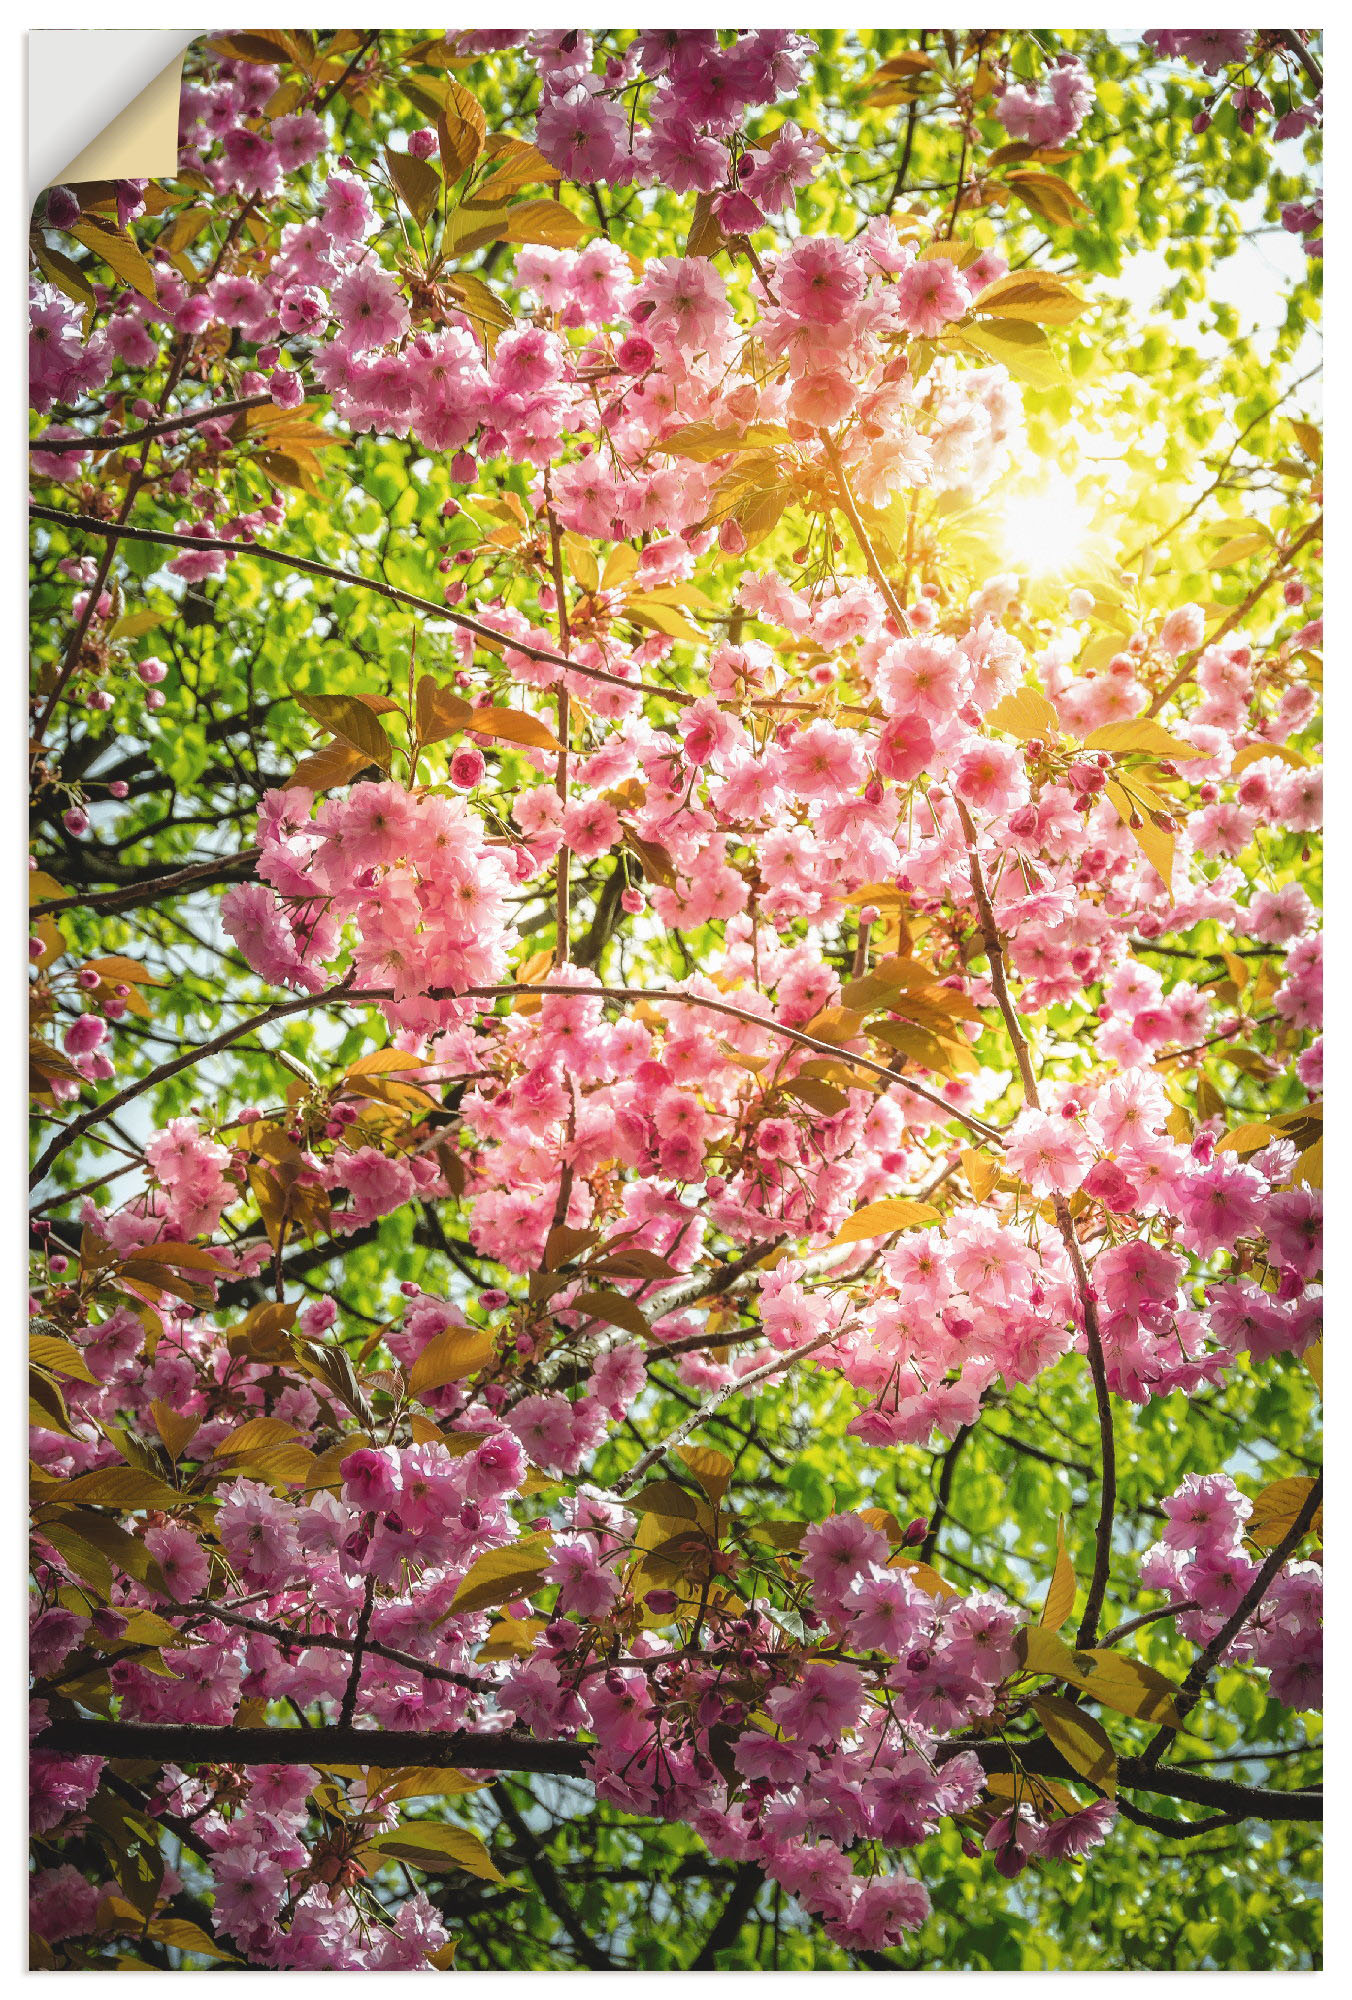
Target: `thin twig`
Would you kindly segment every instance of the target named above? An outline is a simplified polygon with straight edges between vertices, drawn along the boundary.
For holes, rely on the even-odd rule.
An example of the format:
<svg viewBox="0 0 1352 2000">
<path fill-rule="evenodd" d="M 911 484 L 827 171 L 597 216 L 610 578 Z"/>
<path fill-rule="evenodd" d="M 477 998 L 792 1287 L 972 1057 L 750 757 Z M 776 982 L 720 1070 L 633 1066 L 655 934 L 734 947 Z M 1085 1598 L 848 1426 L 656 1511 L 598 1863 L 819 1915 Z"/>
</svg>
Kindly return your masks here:
<svg viewBox="0 0 1352 2000">
<path fill-rule="evenodd" d="M 575 661 L 490 626 L 473 617 L 384 581 L 255 542 L 234 541 L 219 537 L 191 537 L 160 530 L 107 523 L 86 515 L 67 513 L 41 504 L 29 508 L 32 517 L 52 521 L 66 528 L 105 537 L 179 549 L 247 556 L 376 594 L 473 633 L 492 649 L 514 651 L 529 659 L 632 692 L 656 696 L 680 706 L 691 705 L 696 696 L 673 688 L 626 678 Z"/>
</svg>

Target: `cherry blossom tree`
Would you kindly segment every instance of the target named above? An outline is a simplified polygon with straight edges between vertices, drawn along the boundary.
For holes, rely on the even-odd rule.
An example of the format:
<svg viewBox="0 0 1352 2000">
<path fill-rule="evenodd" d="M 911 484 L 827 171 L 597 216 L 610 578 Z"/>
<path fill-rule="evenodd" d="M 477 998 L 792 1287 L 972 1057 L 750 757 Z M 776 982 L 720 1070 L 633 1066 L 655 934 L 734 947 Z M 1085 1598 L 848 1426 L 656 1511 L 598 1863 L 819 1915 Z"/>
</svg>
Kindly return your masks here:
<svg viewBox="0 0 1352 2000">
<path fill-rule="evenodd" d="M 1320 273 L 1320 44 L 1312 31 L 266 31 L 213 34 L 189 54 L 176 177 L 49 189 L 33 214 L 31 306 L 33 609 L 32 1927 L 34 1965 L 307 1968 L 1312 1965 L 1321 1687 L 1321 962 L 1318 932 L 1320 444 L 1305 361 Z M 1303 263 L 1265 345 L 1203 281 L 1249 231 L 1300 237 Z M 1112 287 L 1125 255 L 1162 244 L 1177 277 L 1160 319 L 1140 323 Z"/>
</svg>

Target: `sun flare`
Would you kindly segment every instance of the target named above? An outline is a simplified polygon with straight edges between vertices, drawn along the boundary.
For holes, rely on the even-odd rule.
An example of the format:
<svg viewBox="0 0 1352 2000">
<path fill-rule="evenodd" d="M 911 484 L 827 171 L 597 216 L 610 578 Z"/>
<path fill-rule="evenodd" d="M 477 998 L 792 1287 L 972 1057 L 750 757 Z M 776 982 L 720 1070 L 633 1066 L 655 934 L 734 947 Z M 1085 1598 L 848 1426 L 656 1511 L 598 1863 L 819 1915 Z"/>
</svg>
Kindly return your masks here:
<svg viewBox="0 0 1352 2000">
<path fill-rule="evenodd" d="M 1083 551 L 1091 533 L 1092 517 L 1088 508 L 1078 499 L 1074 484 L 1066 475 L 1055 473 L 1034 486 L 1012 495 L 1005 503 L 999 528 L 1005 557 L 1020 570 L 1032 576 L 1050 576 L 1067 569 Z"/>
</svg>

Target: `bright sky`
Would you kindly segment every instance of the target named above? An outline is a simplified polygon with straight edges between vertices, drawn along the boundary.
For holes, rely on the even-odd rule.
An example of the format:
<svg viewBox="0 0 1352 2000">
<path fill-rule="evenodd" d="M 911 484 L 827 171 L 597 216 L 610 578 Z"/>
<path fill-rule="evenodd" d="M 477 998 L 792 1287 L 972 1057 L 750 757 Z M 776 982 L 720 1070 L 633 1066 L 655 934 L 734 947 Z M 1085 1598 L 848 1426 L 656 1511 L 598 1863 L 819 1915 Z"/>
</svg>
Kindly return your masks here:
<svg viewBox="0 0 1352 2000">
<path fill-rule="evenodd" d="M 1274 334 L 1284 320 L 1286 288 L 1302 274 L 1307 262 L 1301 238 L 1281 230 L 1242 240 L 1234 254 L 1216 263 L 1206 275 L 1209 298 L 1235 306 L 1244 333 L 1259 329 Z M 1126 261 L 1120 280 L 1095 280 L 1096 288 L 1123 296 L 1142 319 L 1152 317 L 1158 300 L 1175 280 L 1162 250 L 1140 251 Z M 1203 330 L 1201 309 L 1192 306 L 1183 318 L 1200 353 L 1211 356 L 1223 352 L 1230 342 L 1216 332 Z M 1303 375 L 1320 362 L 1323 338 L 1317 326 L 1306 331 L 1290 371 L 1292 377 Z M 1248 227 L 1262 227 L 1262 200 L 1257 195 L 1241 206 L 1240 214 Z M 1315 380 L 1300 395 L 1306 408 L 1317 406 L 1319 384 Z"/>
</svg>

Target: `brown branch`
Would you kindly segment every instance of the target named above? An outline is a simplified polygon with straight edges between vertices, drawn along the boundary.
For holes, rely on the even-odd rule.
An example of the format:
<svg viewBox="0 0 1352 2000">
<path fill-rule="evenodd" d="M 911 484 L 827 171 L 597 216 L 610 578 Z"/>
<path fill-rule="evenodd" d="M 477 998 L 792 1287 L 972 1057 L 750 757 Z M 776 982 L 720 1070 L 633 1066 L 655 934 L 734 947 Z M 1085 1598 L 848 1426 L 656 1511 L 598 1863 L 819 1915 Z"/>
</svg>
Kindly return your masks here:
<svg viewBox="0 0 1352 2000">
<path fill-rule="evenodd" d="M 940 1530 L 947 1516 L 957 1461 L 967 1440 L 974 1429 L 975 1425 L 965 1425 L 960 1427 L 944 1452 L 935 1491 L 935 1502 L 918 1554 L 921 1561 L 932 1566 Z"/>
<path fill-rule="evenodd" d="M 393 989 L 358 989 L 340 984 L 316 994 L 305 995 L 278 1004 L 166 1062 L 60 1128 L 39 1159 L 29 1183 L 36 1186 L 64 1151 L 88 1130 L 146 1090 L 275 1021 L 325 1004 L 389 1000 Z M 572 999 L 587 998 L 695 1006 L 742 1021 L 836 1060 L 841 1060 L 841 1049 L 786 1025 L 705 997 L 654 989 L 596 987 L 592 989 L 543 983 L 469 988 L 459 992 L 439 987 L 428 990 L 428 998 L 508 998 L 520 993 Z M 995 1146 L 1003 1143 L 999 1130 L 948 1103 L 940 1094 L 894 1073 L 868 1058 L 852 1055 L 846 1060 L 926 1099 Z"/>
<path fill-rule="evenodd" d="M 142 883 L 85 896 L 76 893 L 30 906 L 29 922 L 58 913 L 68 913 L 77 909 L 102 914 L 114 913 L 124 909 L 141 907 L 186 889 L 232 879 L 232 871 L 240 867 L 251 868 L 258 858 L 259 849 L 249 848 L 223 859 L 217 858 L 180 869 L 162 877 L 150 884 Z"/>
<path fill-rule="evenodd" d="M 1095 1563 L 1077 1636 L 1080 1647 L 1093 1647 L 1109 1578 L 1116 1495 L 1116 1452 L 1111 1403 L 1095 1299 L 1071 1212 L 1063 1194 L 1052 1198 L 1056 1224 L 1073 1271 L 1085 1326 L 1086 1346 L 1099 1423 L 1101 1458 L 1100 1508 L 1096 1532 Z M 1003 942 L 981 868 L 975 827 L 964 803 L 955 797 L 954 801 L 967 845 L 970 879 L 989 965 L 993 991 L 1015 1053 L 1027 1106 L 1031 1109 L 1041 1109 L 1040 1095 L 1027 1041 L 1008 988 Z"/>
<path fill-rule="evenodd" d="M 1233 1612 L 1196 1659 L 1173 1702 L 1181 1725 L 1204 1691 L 1211 1672 L 1253 1611 L 1258 1607 L 1279 1570 L 1301 1542 L 1322 1502 L 1322 1473 L 1316 1477 L 1290 1530 L 1264 1562 Z M 1167 1724 L 1158 1731 L 1145 1752 L 1144 1763 L 1152 1768 L 1179 1731 Z"/>
<path fill-rule="evenodd" d="M 647 1450 L 629 1471 L 616 1480 L 612 1491 L 619 1495 L 624 1494 L 657 1462 L 718 1410 L 721 1404 L 830 1343 L 837 1337 L 838 1329 L 833 1327 L 794 1350 L 776 1352 L 767 1362 L 714 1391 L 660 1442 Z"/>
<path fill-rule="evenodd" d="M 85 436 L 75 439 L 42 436 L 29 440 L 29 451 L 56 454 L 79 452 L 109 453 L 137 443 L 162 437 L 177 431 L 220 420 L 272 403 L 271 393 L 263 393 L 188 411 L 178 416 L 152 422 L 138 430 L 111 435 Z"/>
<path fill-rule="evenodd" d="M 1203 645 L 1188 656 L 1187 661 L 1154 698 L 1146 712 L 1147 718 L 1156 715 L 1173 695 L 1192 677 L 1196 662 L 1202 652 L 1217 644 L 1242 622 L 1297 555 L 1309 542 L 1322 534 L 1322 512 L 1280 556 L 1261 581 L 1206 640 Z"/>
<path fill-rule="evenodd" d="M 535 1883 L 542 1899 L 557 1919 L 572 1943 L 581 1962 L 591 1969 L 605 1970 L 616 1969 L 613 1960 L 597 1946 L 580 1924 L 568 1901 L 565 1889 L 543 1846 L 515 1808 L 506 1787 L 499 1782 L 491 1787 L 492 1797 L 528 1872 Z"/>
<path fill-rule="evenodd" d="M 368 1574 L 354 1642 L 351 1668 L 342 1699 L 338 1726 L 345 1728 L 352 1724 L 360 1681 L 361 1669 L 374 1602 L 375 1574 Z"/>
<path fill-rule="evenodd" d="M 693 1971 L 715 1969 L 718 1954 L 734 1945 L 766 1879 L 760 1866 L 752 1859 L 738 1865 L 725 1903 L 689 1969 Z"/>
<path fill-rule="evenodd" d="M 280 1625 L 251 1618 L 215 1603 L 207 1603 L 185 1607 L 185 1616 L 194 1622 L 215 1620 L 273 1639 L 282 1647 L 301 1650 L 316 1648 L 352 1653 L 357 1640 L 334 1633 L 292 1630 Z M 387 1660 L 430 1679 L 483 1692 L 491 1689 L 493 1684 L 486 1677 L 440 1666 L 403 1650 L 368 1637 L 364 1637 L 364 1650 L 369 1655 Z"/>
<path fill-rule="evenodd" d="M 68 513 L 42 505 L 32 505 L 30 515 L 80 532 L 177 549 L 247 556 L 375 594 L 471 632 L 491 648 L 515 651 L 530 659 L 625 690 L 655 696 L 679 706 L 691 705 L 696 697 L 680 690 L 639 680 L 632 680 L 581 664 L 500 631 L 468 615 L 384 581 L 255 542 L 232 541 L 224 538 L 181 536 L 167 531 L 111 524 L 86 515 Z"/>
<path fill-rule="evenodd" d="M 133 1724 L 96 1717 L 74 1717 L 51 1722 L 34 1740 L 33 1749 L 68 1756 L 92 1755 L 187 1768 L 209 1762 L 229 1765 L 347 1763 L 369 1768 L 443 1766 L 466 1771 L 503 1771 L 585 1778 L 592 1746 L 581 1742 L 535 1739 L 505 1731 L 421 1732 L 320 1726 L 313 1728 Z M 1119 1786 L 1271 1821 L 1318 1822 L 1322 1819 L 1322 1795 L 1316 1791 L 1250 1787 L 1172 1767 L 1156 1770 L 1137 1757 L 1118 1759 Z M 1016 1743 L 955 1737 L 939 1744 L 934 1752 L 937 1763 L 973 1751 L 989 1773 L 1011 1773 L 1017 1767 L 1038 1775 L 1077 1778 L 1045 1737 Z"/>
<path fill-rule="evenodd" d="M 115 523 L 97 523 L 98 531 L 106 537 L 105 547 L 83 611 L 68 644 L 65 660 L 34 729 L 34 747 L 40 749 L 57 708 L 79 664 L 81 648 L 110 574 L 118 542 L 130 532 L 127 525 L 133 505 L 144 483 L 154 438 L 153 431 L 143 442 L 139 457 L 128 476 L 126 491 Z M 193 337 L 184 335 L 175 345 L 156 408 L 157 417 L 162 415 L 181 378 L 193 346 Z M 215 277 L 254 204 L 252 196 L 233 218 L 205 282 Z M 29 514 L 40 517 L 46 510 L 33 505 Z"/>
<path fill-rule="evenodd" d="M 1288 29 L 1278 31 L 1282 46 L 1294 56 L 1317 93 L 1322 91 L 1324 81 L 1322 67 L 1300 38 L 1299 31 Z"/>
<path fill-rule="evenodd" d="M 238 1766 L 271 1763 L 306 1764 L 316 1761 L 360 1764 L 362 1768 L 435 1765 L 467 1770 L 491 1770 L 582 1777 L 590 1747 L 581 1743 L 532 1739 L 507 1732 L 476 1731 L 426 1732 L 322 1726 L 307 1730 L 296 1728 L 134 1724 L 82 1716 L 53 1722 L 34 1741 L 34 1748 L 70 1756 L 85 1755 L 176 1765 L 227 1762 Z"/>
<path fill-rule="evenodd" d="M 94 1125 L 108 1118 L 138 1095 L 268 1025 L 343 995 L 345 989 L 339 987 L 319 995 L 305 995 L 273 1006 L 165 1062 L 60 1128 L 39 1158 L 30 1178 L 30 1187 L 39 1184 L 59 1156 Z"/>
<path fill-rule="evenodd" d="M 368 31 L 339 76 L 317 101 L 315 107 L 316 113 L 320 114 L 349 80 L 373 46 L 378 47 L 380 31 Z"/>
</svg>

